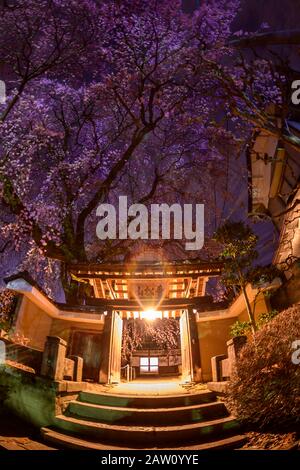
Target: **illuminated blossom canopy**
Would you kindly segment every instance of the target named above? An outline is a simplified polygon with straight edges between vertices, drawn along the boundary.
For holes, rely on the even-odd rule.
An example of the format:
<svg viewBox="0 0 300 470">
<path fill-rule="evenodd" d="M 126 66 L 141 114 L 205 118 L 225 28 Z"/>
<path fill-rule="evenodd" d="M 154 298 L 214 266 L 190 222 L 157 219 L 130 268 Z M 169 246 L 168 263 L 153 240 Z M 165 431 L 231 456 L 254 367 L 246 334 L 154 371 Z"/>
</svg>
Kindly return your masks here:
<svg viewBox="0 0 300 470">
<path fill-rule="evenodd" d="M 1 79 L 5 81 L 8 94 L 6 103 L 1 105 L 0 142 L 1 249 L 2 264 L 8 266 L 5 274 L 19 266 L 28 269 L 50 288 L 49 282 L 61 279 L 66 289 L 68 284 L 67 263 L 108 260 L 131 250 L 132 245 L 98 241 L 95 236 L 95 210 L 101 201 L 114 203 L 119 194 L 126 194 L 131 202 L 202 202 L 213 212 L 226 188 L 224 181 L 228 159 L 236 157 L 243 149 L 243 140 L 247 137 L 252 126 L 269 122 L 264 106 L 270 102 L 279 102 L 278 89 L 272 85 L 272 77 L 267 63 L 260 60 L 251 70 L 251 79 L 228 42 L 232 34 L 230 27 L 239 7 L 239 0 L 212 0 L 205 2 L 191 14 L 182 13 L 181 2 L 173 0 L 127 0 L 121 1 L 18 0 L 2 3 L 0 31 Z M 212 191 L 209 182 L 218 177 L 217 195 Z M 208 213 L 208 231 L 215 228 Z"/>
</svg>

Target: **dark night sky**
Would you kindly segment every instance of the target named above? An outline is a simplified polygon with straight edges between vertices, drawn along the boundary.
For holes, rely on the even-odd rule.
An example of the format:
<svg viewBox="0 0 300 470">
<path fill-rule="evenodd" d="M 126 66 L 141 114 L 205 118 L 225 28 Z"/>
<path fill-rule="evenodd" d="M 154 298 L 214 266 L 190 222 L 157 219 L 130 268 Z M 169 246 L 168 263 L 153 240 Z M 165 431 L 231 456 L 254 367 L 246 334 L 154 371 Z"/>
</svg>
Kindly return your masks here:
<svg viewBox="0 0 300 470">
<path fill-rule="evenodd" d="M 269 30 L 275 30 L 300 29 L 300 0 L 242 0 L 240 12 L 232 25 L 232 31 L 244 30 L 245 31 L 254 32 L 261 29 L 261 25 L 265 23 L 269 25 Z M 268 223 L 256 223 L 254 227 L 260 239 L 260 264 L 266 264 L 271 262 L 276 244 L 277 235 L 272 224 Z M 296 68 L 300 69 L 299 56 L 297 53 L 295 62 L 295 54 L 291 54 L 291 50 L 277 46 L 275 52 L 280 53 L 288 54 L 292 60 L 292 65 Z M 183 6 L 186 11 L 191 11 L 203 0 L 183 0 Z M 237 212 L 234 218 L 239 218 L 239 211 Z M 241 189 L 239 185 L 238 192 Z"/>
<path fill-rule="evenodd" d="M 244 30 L 253 31 L 259 29 L 260 25 L 265 22 L 269 24 L 272 29 L 292 29 L 299 28 L 300 10 L 300 0 L 242 0 L 241 5 L 241 10 L 236 20 L 233 25 L 233 30 L 246 29 Z M 183 6 L 186 11 L 192 11 L 194 7 L 203 1 L 201 0 L 183 0 Z"/>
<path fill-rule="evenodd" d="M 239 28 L 251 31 L 257 30 L 263 22 L 268 23 L 272 29 L 294 29 L 299 28 L 300 8 L 300 4 L 299 0 L 242 0 L 242 7 L 235 24 L 238 30 Z"/>
</svg>

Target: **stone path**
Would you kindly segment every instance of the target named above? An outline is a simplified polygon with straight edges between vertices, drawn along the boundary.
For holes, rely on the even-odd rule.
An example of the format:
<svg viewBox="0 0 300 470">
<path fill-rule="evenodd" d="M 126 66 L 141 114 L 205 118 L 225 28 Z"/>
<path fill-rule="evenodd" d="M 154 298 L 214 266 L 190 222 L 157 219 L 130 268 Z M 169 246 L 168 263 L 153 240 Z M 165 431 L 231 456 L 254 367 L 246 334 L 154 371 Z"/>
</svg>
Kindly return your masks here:
<svg viewBox="0 0 300 470">
<path fill-rule="evenodd" d="M 160 396 L 161 395 L 170 395 L 189 394 L 192 392 L 196 392 L 208 389 L 205 384 L 199 384 L 191 386 L 184 386 L 177 378 L 171 379 L 173 378 L 164 379 L 156 378 L 154 379 L 138 379 L 131 382 L 122 382 L 116 385 L 86 384 L 86 390 L 93 392 L 100 393 L 135 395 L 141 396 L 146 395 Z"/>
</svg>

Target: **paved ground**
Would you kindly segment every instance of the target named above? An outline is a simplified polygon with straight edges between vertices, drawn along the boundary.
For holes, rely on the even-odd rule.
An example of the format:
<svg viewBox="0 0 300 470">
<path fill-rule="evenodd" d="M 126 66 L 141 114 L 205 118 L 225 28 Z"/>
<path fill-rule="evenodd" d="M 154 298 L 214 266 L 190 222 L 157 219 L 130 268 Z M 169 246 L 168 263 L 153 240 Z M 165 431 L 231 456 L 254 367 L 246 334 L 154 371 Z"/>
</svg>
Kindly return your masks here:
<svg viewBox="0 0 300 470">
<path fill-rule="evenodd" d="M 114 386 L 105 386 L 98 384 L 87 384 L 88 390 L 101 393 L 105 392 L 130 395 L 151 395 L 158 396 L 162 395 L 183 394 L 187 394 L 192 391 L 195 392 L 205 390 L 207 390 L 206 385 L 201 384 L 191 387 L 185 386 L 176 378 L 161 379 L 159 378 L 152 379 L 152 378 L 133 380 L 132 382 L 122 382 Z"/>
</svg>

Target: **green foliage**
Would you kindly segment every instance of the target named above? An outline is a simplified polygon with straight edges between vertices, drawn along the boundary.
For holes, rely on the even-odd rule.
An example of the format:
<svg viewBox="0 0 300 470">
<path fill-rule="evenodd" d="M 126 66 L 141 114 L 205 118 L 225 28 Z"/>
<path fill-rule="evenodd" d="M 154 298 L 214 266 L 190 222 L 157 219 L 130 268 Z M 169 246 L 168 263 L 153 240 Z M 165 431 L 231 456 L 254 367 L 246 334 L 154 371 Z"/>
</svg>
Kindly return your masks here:
<svg viewBox="0 0 300 470">
<path fill-rule="evenodd" d="M 222 281 L 225 286 L 234 288 L 238 287 L 243 294 L 245 301 L 248 314 L 250 327 L 254 334 L 258 326 L 255 320 L 254 310 L 255 308 L 255 299 L 254 302 L 254 308 L 250 303 L 246 288 L 248 283 L 255 284 L 258 289 L 263 288 L 276 277 L 281 275 L 279 270 L 273 266 L 253 266 L 258 254 L 256 247 L 258 239 L 250 227 L 243 222 L 226 222 L 223 226 L 219 227 L 215 235 L 215 240 L 220 243 L 223 247 L 220 257 L 224 262 L 222 277 Z M 241 324 L 238 323 L 232 327 L 231 335 L 235 336 L 240 335 L 243 330 L 247 331 L 247 323 Z M 270 296 L 271 292 L 266 290 L 264 295 Z"/>
<path fill-rule="evenodd" d="M 240 321 L 238 320 L 232 325 L 230 329 L 230 333 L 231 337 L 234 337 L 246 335 L 251 331 L 251 322 L 247 321 Z M 257 326 L 260 330 L 264 325 L 270 321 L 278 314 L 278 310 L 272 310 L 269 312 L 261 313 L 257 322 Z"/>
<path fill-rule="evenodd" d="M 269 312 L 267 312 L 260 314 L 257 324 L 259 328 L 261 328 L 267 323 L 273 319 L 278 313 L 278 311 L 274 309 Z"/>
<path fill-rule="evenodd" d="M 245 322 L 240 321 L 236 321 L 231 327 L 230 329 L 230 333 L 231 337 L 243 336 L 250 332 L 251 330 L 251 323 L 248 321 L 243 321 Z"/>
<path fill-rule="evenodd" d="M 249 274 L 249 281 L 253 284 L 259 288 L 265 284 L 272 282 L 276 277 L 281 277 L 282 273 L 281 272 L 277 267 L 273 265 L 268 265 L 270 266 L 257 266 L 250 271 Z"/>
<path fill-rule="evenodd" d="M 226 222 L 223 226 L 219 227 L 215 234 L 214 239 L 223 246 L 223 250 L 220 256 L 223 261 L 224 259 L 224 266 L 222 280 L 225 285 L 233 285 L 238 286 L 245 285 L 248 280 L 247 278 L 249 273 L 252 268 L 253 263 L 258 256 L 256 249 L 258 238 L 253 232 L 251 228 L 242 222 Z"/>
<path fill-rule="evenodd" d="M 5 400 L 7 399 L 8 395 L 8 389 L 2 385 L 0 385 L 0 416 L 4 410 L 4 405 L 3 405 Z M 0 374 L 1 372 L 1 367 L 0 369 Z"/>
<path fill-rule="evenodd" d="M 258 238 L 254 233 L 251 228 L 242 222 L 227 222 L 222 226 L 215 233 L 214 239 L 224 247 L 219 257 L 224 261 L 223 275 L 222 277 L 223 283 L 227 286 L 237 286 L 241 287 L 249 282 L 259 287 L 270 282 L 277 277 L 281 277 L 281 271 L 273 265 L 265 266 L 252 266 L 258 256 L 256 249 Z"/>
<path fill-rule="evenodd" d="M 292 360 L 293 349 L 292 344 L 299 339 L 300 325 L 300 305 L 296 305 L 278 314 L 270 321 L 263 326 L 247 344 L 243 347 L 237 360 L 235 373 L 229 384 L 227 399 L 227 404 L 234 415 L 243 422 L 264 426 L 273 425 L 278 427 L 279 422 L 281 426 L 299 423 L 300 419 L 300 364 L 294 364 Z"/>
</svg>

